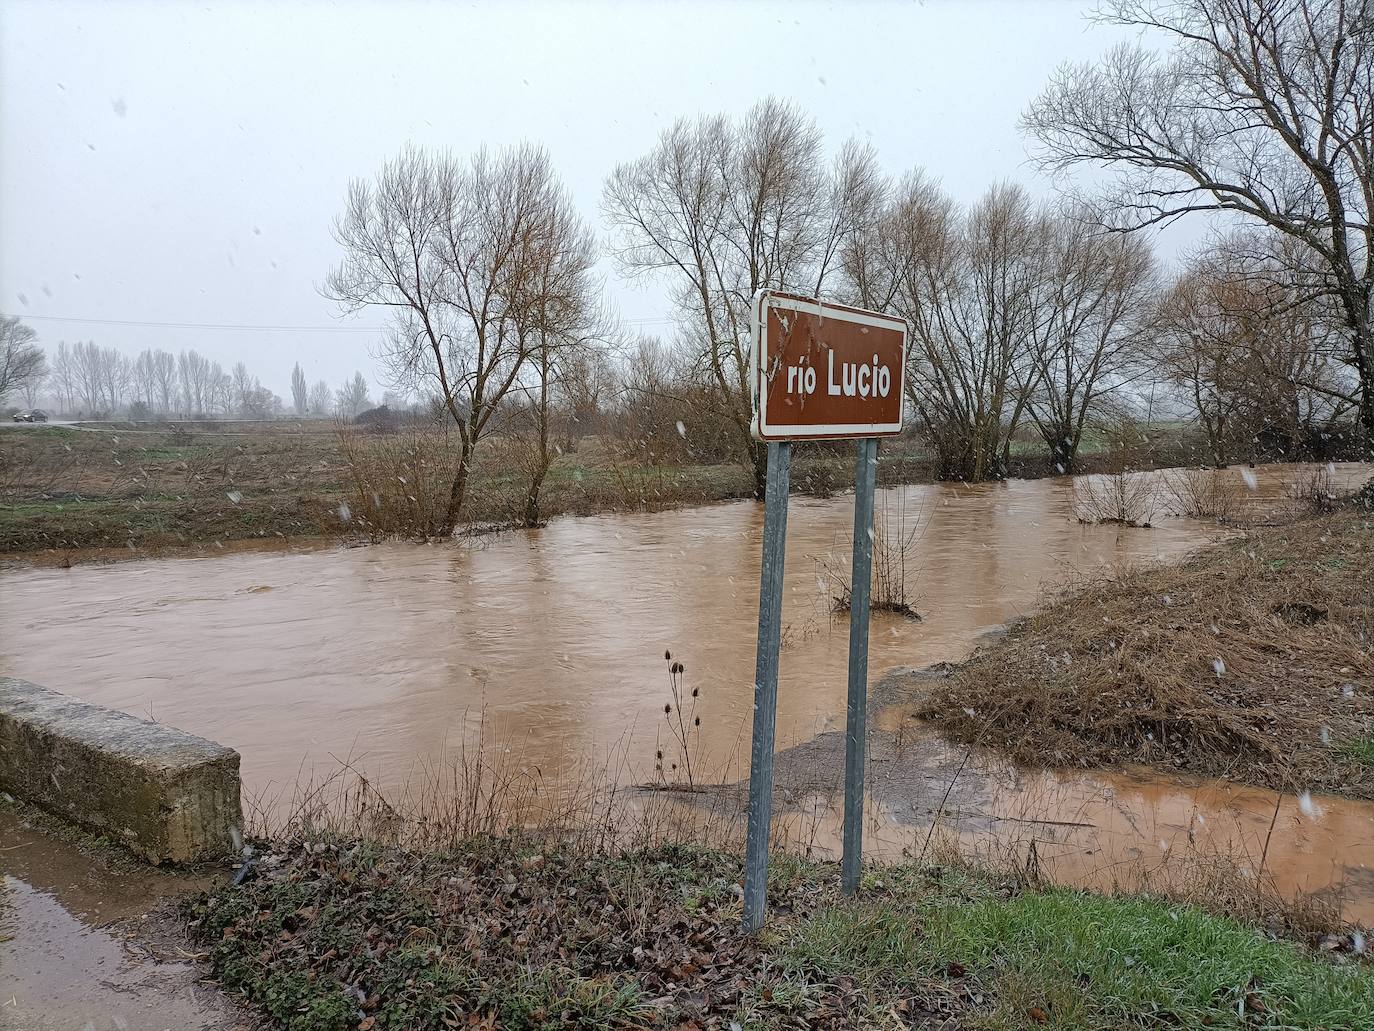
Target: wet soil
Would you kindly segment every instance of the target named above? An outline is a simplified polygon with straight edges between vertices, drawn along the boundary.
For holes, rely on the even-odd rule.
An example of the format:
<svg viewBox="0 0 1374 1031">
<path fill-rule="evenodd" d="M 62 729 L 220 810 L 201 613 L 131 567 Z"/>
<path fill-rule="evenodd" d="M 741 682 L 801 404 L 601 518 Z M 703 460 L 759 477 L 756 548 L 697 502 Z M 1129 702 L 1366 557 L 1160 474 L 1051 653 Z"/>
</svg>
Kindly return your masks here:
<svg viewBox="0 0 1374 1031">
<path fill-rule="evenodd" d="M 101 848 L 83 847 L 41 815 L 7 804 L 0 807 L 0 1026 L 15 1031 L 186 1031 L 250 1031 L 262 1025 L 245 1008 L 205 981 L 207 968 L 185 934 L 174 907 L 177 896 L 211 886 L 220 873 L 180 874 L 139 866 Z"/>
</svg>

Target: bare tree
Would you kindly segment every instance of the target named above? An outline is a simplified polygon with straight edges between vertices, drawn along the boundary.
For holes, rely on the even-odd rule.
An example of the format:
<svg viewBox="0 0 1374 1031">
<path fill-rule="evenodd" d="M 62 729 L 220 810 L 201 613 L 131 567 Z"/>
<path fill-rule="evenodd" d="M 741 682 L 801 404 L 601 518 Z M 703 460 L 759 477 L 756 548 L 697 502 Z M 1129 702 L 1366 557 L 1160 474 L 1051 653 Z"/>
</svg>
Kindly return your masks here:
<svg viewBox="0 0 1374 1031">
<path fill-rule="evenodd" d="M 824 166 L 821 135 L 813 120 L 789 104 L 770 98 L 755 105 L 738 125 L 721 116 L 682 119 L 664 132 L 654 150 L 637 160 L 617 167 L 603 186 L 603 212 L 613 232 L 615 258 L 626 278 L 666 277 L 674 284 L 683 337 L 693 348 L 734 425 L 737 453 L 752 465 L 757 493 L 761 496 L 766 475 L 766 450 L 750 434 L 751 396 L 746 357 L 749 335 L 749 308 L 754 292 L 764 287 L 820 294 L 859 218 L 876 214 L 883 185 L 872 152 L 862 147 L 845 146 L 833 171 Z"/>
<path fill-rule="evenodd" d="M 145 349 L 138 354 L 134 360 L 132 371 L 132 388 L 136 400 L 149 408 L 153 408 L 155 404 L 156 387 L 153 357 L 151 351 Z"/>
<path fill-rule="evenodd" d="M 566 445 L 573 446 L 580 435 L 604 432 L 605 420 L 617 382 L 617 373 L 612 364 L 609 348 L 576 348 L 564 355 L 559 376 L 555 384 L 558 402 L 567 414 Z"/>
<path fill-rule="evenodd" d="M 160 412 L 169 412 L 173 408 L 177 385 L 177 361 L 175 355 L 159 349 L 151 352 L 149 364 L 153 389 L 153 406 Z"/>
<path fill-rule="evenodd" d="M 1180 275 L 1162 298 L 1156 322 L 1152 354 L 1157 374 L 1180 392 L 1206 437 L 1215 465 L 1225 466 L 1234 458 L 1239 435 L 1237 428 L 1243 406 L 1244 369 L 1252 341 L 1246 311 L 1250 306 L 1243 300 L 1244 284 L 1230 279 L 1204 258 Z"/>
<path fill-rule="evenodd" d="M 213 396 L 215 391 L 217 367 L 206 358 L 194 350 L 180 352 L 177 357 L 178 383 L 181 407 L 187 414 L 198 415 L 204 414 L 213 407 Z"/>
<path fill-rule="evenodd" d="M 326 289 L 346 313 L 374 305 L 391 309 L 396 318 L 379 355 L 396 381 L 437 396 L 458 431 L 460 453 L 440 534 L 452 532 L 462 507 L 477 445 L 490 428 L 491 418 L 513 387 L 536 339 L 522 320 L 530 276 L 536 274 L 546 248 L 541 235 L 547 225 L 546 213 L 555 182 L 547 154 L 540 148 L 525 146 L 493 155 L 481 150 L 464 163 L 445 155 L 410 149 L 386 164 L 373 182 L 354 181 L 334 232 L 345 258 L 327 277 Z"/>
<path fill-rule="evenodd" d="M 309 407 L 308 398 L 308 390 L 305 377 L 298 361 L 293 367 L 291 383 L 293 405 L 295 413 L 299 416 L 305 415 Z"/>
<path fill-rule="evenodd" d="M 1322 316 L 1322 308 L 1303 298 L 1299 289 L 1286 279 L 1283 246 L 1266 250 L 1257 234 L 1234 234 L 1194 257 L 1164 296 L 1152 326 L 1150 356 L 1155 370 L 1178 390 L 1204 432 L 1216 465 L 1267 452 L 1283 457 L 1313 446 L 1322 432 L 1355 407 L 1350 388 L 1350 370 L 1335 357 L 1341 347 L 1332 345 L 1333 332 Z M 1266 242 L 1282 244 L 1271 235 Z"/>
<path fill-rule="evenodd" d="M 1149 244 L 1142 238 L 1105 233 L 1079 210 L 1045 212 L 1036 238 L 1040 256 L 1032 329 L 1031 362 L 1021 368 L 1032 377 L 1026 384 L 1029 414 L 1049 449 L 1052 463 L 1062 472 L 1072 472 L 1085 427 L 1107 394 L 1129 383 L 1139 351 L 1141 333 L 1157 291 L 1154 258 Z"/>
<path fill-rule="evenodd" d="M 224 416 L 232 415 L 236 406 L 232 375 L 224 371 L 218 362 L 210 362 L 208 406 L 210 412 Z"/>
<path fill-rule="evenodd" d="M 1114 226 L 1127 230 L 1156 225 L 1194 211 L 1230 212 L 1291 237 L 1298 244 L 1294 277 L 1310 292 L 1331 297 L 1345 332 L 1343 359 L 1358 379 L 1359 422 L 1367 436 L 1374 437 L 1374 13 L 1365 0 L 1110 0 L 1098 17 L 1108 23 L 1159 32 L 1175 44 L 1167 55 L 1140 43 L 1120 45 L 1096 64 L 1063 67 L 1023 117 L 1024 127 L 1037 142 L 1042 164 L 1063 171 L 1081 163 L 1105 163 L 1121 172 L 1120 191 L 1113 198 Z"/>
<path fill-rule="evenodd" d="M 908 397 L 936 451 L 942 478 L 980 480 L 1004 476 L 1010 441 L 1038 379 L 1033 357 L 1038 317 L 1037 296 L 1041 281 L 1039 224 L 1026 193 L 1012 184 L 993 187 L 969 212 L 961 212 L 932 182 L 917 172 L 904 179 L 879 223 L 854 237 L 841 259 L 852 295 L 859 303 L 905 316 L 912 327 L 907 381 Z"/>
<path fill-rule="evenodd" d="M 333 403 L 333 392 L 326 381 L 320 380 L 311 386 L 308 397 L 308 411 L 312 414 L 318 416 L 326 415 L 331 411 Z"/>
<path fill-rule="evenodd" d="M 19 317 L 0 315 L 0 401 L 13 393 L 22 392 L 33 383 L 42 381 L 46 374 L 46 360 L 42 348 L 33 342 L 37 335 L 33 329 L 22 322 Z"/>
<path fill-rule="evenodd" d="M 355 372 L 354 377 L 343 384 L 336 393 L 335 402 L 336 413 L 342 418 L 352 419 L 371 406 L 369 385 L 361 372 Z"/>
<path fill-rule="evenodd" d="M 21 386 L 21 395 L 29 409 L 37 406 L 50 377 L 49 370 L 45 356 L 36 369 L 23 379 Z"/>
<path fill-rule="evenodd" d="M 233 409 L 243 416 L 247 417 L 254 394 L 260 387 L 258 380 L 250 374 L 244 362 L 240 361 L 233 366 L 230 374 L 232 383 L 232 403 Z"/>
<path fill-rule="evenodd" d="M 93 342 L 78 342 L 71 351 L 74 376 L 84 406 L 89 413 L 112 413 L 122 406 L 133 380 L 133 363 L 115 348 L 103 348 Z"/>
<path fill-rule="evenodd" d="M 59 405 L 63 411 L 69 413 L 75 411 L 77 402 L 78 383 L 75 358 L 72 350 L 64 341 L 60 343 L 53 357 L 51 379 L 53 387 L 56 392 Z"/>
<path fill-rule="evenodd" d="M 132 379 L 135 396 L 151 410 L 164 413 L 170 411 L 173 405 L 177 386 L 177 365 L 176 356 L 165 351 L 144 349 L 134 360 L 132 368 Z"/>
<path fill-rule="evenodd" d="M 539 223 L 532 232 L 539 243 L 529 261 L 529 273 L 519 285 L 515 315 L 521 351 L 526 353 L 533 385 L 530 391 L 535 424 L 528 473 L 529 481 L 522 518 L 526 527 L 540 524 L 540 492 L 552 462 L 550 404 L 555 382 L 561 378 L 564 365 L 594 346 L 605 322 L 592 273 L 596 255 L 593 235 L 574 207 L 570 196 L 561 188 L 551 183 Z"/>
</svg>

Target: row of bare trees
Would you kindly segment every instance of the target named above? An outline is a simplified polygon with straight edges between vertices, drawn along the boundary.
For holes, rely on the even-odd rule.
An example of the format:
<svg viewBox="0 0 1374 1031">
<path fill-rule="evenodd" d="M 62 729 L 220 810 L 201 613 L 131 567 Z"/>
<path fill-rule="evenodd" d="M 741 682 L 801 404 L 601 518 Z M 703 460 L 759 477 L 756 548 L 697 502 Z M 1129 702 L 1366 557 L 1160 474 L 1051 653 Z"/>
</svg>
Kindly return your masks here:
<svg viewBox="0 0 1374 1031">
<path fill-rule="evenodd" d="M 551 404 L 602 408 L 618 363 L 620 433 L 652 435 L 660 451 L 681 450 L 691 421 L 695 452 L 722 450 L 750 467 L 761 490 L 767 455 L 749 436 L 748 315 L 751 297 L 763 287 L 827 296 L 902 315 L 912 327 L 907 403 L 947 478 L 985 479 L 1006 475 L 1017 432 L 1034 429 L 1061 470 L 1071 471 L 1086 433 L 1162 385 L 1175 411 L 1196 419 L 1218 464 L 1262 450 L 1296 449 L 1351 420 L 1374 440 L 1372 179 L 1374 54 L 1368 5 L 1329 0 L 1114 0 L 1099 11 L 1103 20 L 1150 30 L 1172 46 L 1122 45 L 1097 63 L 1063 68 L 1023 118 L 1042 167 L 1059 174 L 1092 162 L 1122 173 L 1115 191 L 1037 202 L 1015 184 L 996 184 L 971 206 L 959 206 L 920 170 L 890 177 L 870 147 L 851 141 L 830 158 L 814 120 L 789 103 L 767 98 L 736 120 L 722 115 L 679 119 L 643 156 L 615 167 L 602 189 L 607 251 L 627 281 L 650 278 L 670 285 L 677 329 L 665 349 L 616 341 L 591 274 L 597 246 L 540 149 L 528 146 L 466 158 L 412 149 L 352 188 L 334 231 L 345 256 L 327 283 L 344 312 L 379 305 L 396 314 L 382 355 L 394 380 L 435 399 L 458 432 L 460 452 L 440 530 L 450 530 L 460 514 L 476 447 L 510 411 L 524 414 L 533 443 L 526 520 L 538 520 L 540 484 L 549 467 Z M 1141 230 L 1201 210 L 1224 217 L 1215 243 L 1166 275 Z"/>
<path fill-rule="evenodd" d="M 659 367 L 641 352 L 628 385 L 674 401 L 689 395 L 735 438 L 735 452 L 762 476 L 764 454 L 750 438 L 746 350 L 749 299 L 762 285 L 819 294 L 904 316 L 912 327 L 907 403 L 936 454 L 942 477 L 978 480 L 1006 475 L 1012 440 L 1022 426 L 1034 426 L 1058 469 L 1071 472 L 1086 430 L 1127 410 L 1141 383 L 1164 381 L 1183 408 L 1194 408 L 1218 462 L 1225 462 L 1261 431 L 1296 446 L 1302 437 L 1347 415 L 1354 381 L 1339 359 L 1342 336 L 1331 316 L 1288 275 L 1292 252 L 1274 232 L 1231 235 L 1167 283 L 1144 236 L 1110 231 L 1097 209 L 1074 199 L 1038 204 L 1017 185 L 998 184 L 965 210 L 918 169 L 895 181 L 880 171 L 870 150 L 849 143 L 827 167 L 814 123 L 791 106 L 767 99 L 736 124 L 722 118 L 682 120 L 665 132 L 652 152 L 615 170 L 607 181 L 604 204 L 615 256 L 627 277 L 662 276 L 676 286 L 678 371 L 667 391 Z M 1246 376 L 1221 382 L 1199 364 L 1210 351 Z M 1184 298 L 1206 292 L 1211 307 L 1193 308 L 1197 332 L 1180 332 Z M 1214 428 L 1217 396 L 1248 415 Z"/>
<path fill-rule="evenodd" d="M 52 353 L 43 384 L 63 412 L 111 415 L 125 410 L 131 417 L 237 415 L 247 418 L 269 418 L 281 413 L 281 401 L 239 362 L 227 371 L 218 363 L 191 349 L 174 353 L 159 349 L 146 349 L 131 359 L 115 347 L 103 347 L 90 340 L 69 345 L 63 340 Z"/>
<path fill-rule="evenodd" d="M 134 419 L 219 416 L 252 419 L 276 419 L 287 413 L 283 402 L 239 361 L 226 371 L 219 363 L 191 349 L 174 353 L 159 349 L 145 349 L 131 359 L 117 348 L 101 346 L 92 341 L 60 342 L 50 356 L 35 341 L 38 335 L 17 317 L 0 316 L 0 400 L 21 396 L 31 407 L 47 396 L 63 413 L 105 417 L 123 413 Z M 369 383 L 360 371 L 334 389 L 324 379 L 308 386 L 298 363 L 292 375 L 293 401 L 296 415 L 351 419 L 372 407 Z M 408 404 L 402 395 L 389 392 L 383 399 L 400 409 Z"/>
<path fill-rule="evenodd" d="M 1116 0 L 1098 13 L 1104 21 L 1163 33 L 1171 49 L 1125 43 L 1097 63 L 1063 68 L 1023 119 L 1043 168 L 1060 173 L 1093 162 L 1122 173 L 1114 192 L 1037 209 L 1017 186 L 997 185 L 966 212 L 917 171 L 894 184 L 880 174 L 871 151 L 850 142 L 827 168 L 815 123 L 787 104 L 765 100 L 738 123 L 721 117 L 680 120 L 645 157 L 617 168 L 607 180 L 603 205 L 623 273 L 662 276 L 676 287 L 681 347 L 706 370 L 758 476 L 763 454 L 748 441 L 743 342 L 748 299 L 761 285 L 835 296 L 905 316 L 914 330 L 908 400 L 934 446 L 944 476 L 980 479 L 1005 473 L 1011 439 L 1023 421 L 1033 422 L 1060 468 L 1070 469 L 1089 419 L 1129 398 L 1133 381 L 1162 378 L 1203 427 L 1217 462 L 1255 446 L 1293 446 L 1353 414 L 1367 439 L 1374 439 L 1374 227 L 1374 16 L 1368 4 L 1325 0 Z M 1199 210 L 1222 213 L 1238 227 L 1164 285 L 1141 230 Z"/>
<path fill-rule="evenodd" d="M 1115 172 L 1114 186 L 1097 206 L 1100 224 L 1126 234 L 1203 211 L 1261 232 L 1233 251 L 1242 261 L 1203 259 L 1176 305 L 1229 310 L 1238 306 L 1276 319 L 1261 330 L 1260 351 L 1290 369 L 1291 381 L 1337 405 L 1353 407 L 1366 438 L 1374 438 L 1374 8 L 1365 0 L 1111 0 L 1098 11 L 1100 21 L 1149 34 L 1115 48 L 1097 62 L 1063 67 L 1027 111 L 1023 122 L 1043 168 L 1062 174 L 1088 164 Z M 1306 355 L 1288 355 L 1287 328 L 1312 343 Z M 1242 337 L 1256 334 L 1252 315 L 1232 327 Z M 1229 368 L 1215 374 L 1226 381 L 1243 371 Z"/>
<path fill-rule="evenodd" d="M 979 480 L 1005 475 L 1013 436 L 1025 421 L 1034 425 L 1059 468 L 1070 471 L 1090 418 L 1100 417 L 1110 395 L 1129 384 L 1158 278 L 1153 257 L 1144 241 L 1101 234 L 1082 210 L 1061 204 L 1037 206 L 1020 187 L 997 185 L 964 211 L 919 171 L 892 185 L 883 184 L 880 214 L 865 230 L 855 233 L 841 254 L 841 278 L 848 296 L 859 304 L 903 315 L 911 327 L 907 399 L 935 450 L 943 477 Z"/>
</svg>

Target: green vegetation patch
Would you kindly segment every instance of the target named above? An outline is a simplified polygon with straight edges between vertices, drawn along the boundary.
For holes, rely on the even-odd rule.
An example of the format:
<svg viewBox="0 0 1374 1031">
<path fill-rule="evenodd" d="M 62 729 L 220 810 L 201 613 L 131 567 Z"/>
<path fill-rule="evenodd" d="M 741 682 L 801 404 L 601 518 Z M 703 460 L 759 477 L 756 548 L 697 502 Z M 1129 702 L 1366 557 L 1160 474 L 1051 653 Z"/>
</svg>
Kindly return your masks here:
<svg viewBox="0 0 1374 1031">
<path fill-rule="evenodd" d="M 970 992 L 989 1001 L 979 1012 L 979 1026 L 1015 1029 L 1037 1023 L 1059 1028 L 1224 1027 L 1357 1028 L 1374 1013 L 1374 971 L 1319 962 L 1294 943 L 1274 940 L 1225 918 L 1143 897 L 1102 897 L 1066 890 L 1010 892 L 983 881 L 962 879 L 941 889 L 827 909 L 796 927 L 786 952 L 789 967 L 798 971 L 907 982 L 953 975 L 971 982 Z"/>
<path fill-rule="evenodd" d="M 1358 738 L 1345 743 L 1341 748 L 1341 753 L 1354 761 L 1374 767 L 1374 738 Z"/>
<path fill-rule="evenodd" d="M 787 859 L 770 872 L 771 925 L 758 937 L 740 933 L 739 861 L 702 848 L 663 848 L 617 856 L 486 841 L 434 856 L 347 842 L 296 846 L 267 854 L 256 876 L 240 887 L 225 886 L 188 904 L 193 935 L 208 949 L 216 976 L 225 987 L 244 993 L 280 1027 L 322 1029 L 487 1028 L 890 1028 L 932 1025 L 974 1028 L 1270 1027 L 1359 1029 L 1374 1011 L 1374 971 L 1344 956 L 1332 959 L 1218 916 L 1145 898 L 1109 898 L 1056 889 L 1040 890 L 977 875 L 905 868 L 869 876 L 859 901 L 838 897 L 833 866 Z"/>
</svg>

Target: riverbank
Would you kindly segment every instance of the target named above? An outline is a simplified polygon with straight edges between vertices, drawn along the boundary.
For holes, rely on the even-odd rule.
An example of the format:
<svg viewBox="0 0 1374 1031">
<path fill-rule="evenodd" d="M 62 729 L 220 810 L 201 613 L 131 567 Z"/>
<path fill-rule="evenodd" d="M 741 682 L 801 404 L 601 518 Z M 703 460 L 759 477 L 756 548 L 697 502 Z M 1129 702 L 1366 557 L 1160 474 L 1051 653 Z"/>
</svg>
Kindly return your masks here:
<svg viewBox="0 0 1374 1031">
<path fill-rule="evenodd" d="M 9 427 L 0 439 L 0 554 L 14 561 L 74 562 L 206 551 L 238 541 L 323 537 L 339 539 L 368 536 L 358 517 L 350 467 L 336 430 L 327 422 L 215 423 Z M 681 462 L 647 463 L 620 453 L 614 441 L 588 436 L 556 457 L 540 496 L 543 517 L 622 511 L 655 511 L 753 496 L 753 477 L 742 465 Z M 464 516 L 471 529 L 511 526 L 522 516 L 526 489 L 518 461 L 495 438 L 478 459 Z M 853 483 L 853 459 L 847 446 L 801 445 L 791 467 L 795 493 L 825 496 L 848 488 Z M 933 482 L 937 468 L 916 440 L 895 440 L 884 444 L 879 471 L 880 485 Z M 1194 442 L 1177 427 L 1167 427 L 1133 459 L 1141 469 L 1195 461 Z M 1018 441 L 1011 458 L 1015 477 L 1035 478 L 1057 474 L 1043 447 Z M 1081 471 L 1095 472 L 1109 465 L 1102 441 L 1085 442 Z"/>
<path fill-rule="evenodd" d="M 1295 796 L 1320 791 L 1374 799 L 1374 513 L 1352 503 L 1335 512 L 1254 530 L 1201 552 L 1182 564 L 1096 570 L 1078 575 L 1038 611 L 940 681 L 915 708 L 915 716 L 935 723 L 947 738 L 997 749 L 1018 763 L 1033 766 L 1092 766 L 1139 764 L 1263 785 Z"/>
<path fill-rule="evenodd" d="M 1144 897 L 1102 897 L 1042 886 L 1030 875 L 980 873 L 951 865 L 873 870 L 857 900 L 838 896 L 836 867 L 777 856 L 770 869 L 770 925 L 756 938 L 739 932 L 741 868 L 736 857 L 697 847 L 662 847 L 611 855 L 517 841 L 474 841 L 438 856 L 344 840 L 276 846 L 263 857 L 254 880 L 214 890 L 187 906 L 192 928 L 224 988 L 245 995 L 282 1027 L 316 1030 L 470 1027 L 511 1029 L 594 1028 L 1010 1028 L 1115 1029 L 1123 1026 L 1363 1028 L 1374 1009 L 1374 970 L 1358 952 L 1362 938 L 1332 938 L 1317 950 L 1188 906 Z"/>
</svg>

